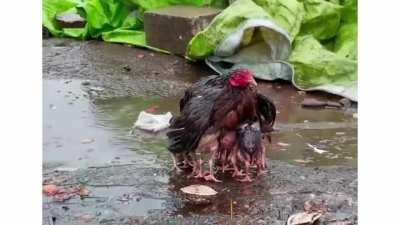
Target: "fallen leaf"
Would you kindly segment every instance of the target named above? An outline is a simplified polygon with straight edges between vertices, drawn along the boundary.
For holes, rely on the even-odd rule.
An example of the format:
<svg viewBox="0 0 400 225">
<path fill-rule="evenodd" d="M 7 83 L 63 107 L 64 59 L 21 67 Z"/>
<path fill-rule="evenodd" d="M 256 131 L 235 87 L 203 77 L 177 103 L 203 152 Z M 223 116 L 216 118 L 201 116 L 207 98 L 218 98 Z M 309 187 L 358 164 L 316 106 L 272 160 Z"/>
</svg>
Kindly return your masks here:
<svg viewBox="0 0 400 225">
<path fill-rule="evenodd" d="M 52 196 L 56 194 L 57 194 L 58 190 L 59 190 L 57 186 L 53 184 L 47 184 L 49 185 L 44 185 L 42 189 L 43 193 L 48 196 Z"/>
<path fill-rule="evenodd" d="M 85 187 L 83 186 L 81 186 L 79 191 L 79 195 L 81 198 L 84 197 L 89 196 L 90 191 Z"/>
<path fill-rule="evenodd" d="M 189 185 L 191 186 L 187 186 L 180 189 L 183 192 L 187 194 L 197 195 L 204 196 L 209 196 L 216 195 L 217 193 L 214 189 L 208 186 L 204 185 Z"/>
<path fill-rule="evenodd" d="M 310 213 L 304 212 L 300 212 L 302 213 L 297 213 L 292 215 L 288 218 L 287 225 L 299 225 L 312 224 L 320 218 L 322 214 L 314 212 Z"/>
</svg>

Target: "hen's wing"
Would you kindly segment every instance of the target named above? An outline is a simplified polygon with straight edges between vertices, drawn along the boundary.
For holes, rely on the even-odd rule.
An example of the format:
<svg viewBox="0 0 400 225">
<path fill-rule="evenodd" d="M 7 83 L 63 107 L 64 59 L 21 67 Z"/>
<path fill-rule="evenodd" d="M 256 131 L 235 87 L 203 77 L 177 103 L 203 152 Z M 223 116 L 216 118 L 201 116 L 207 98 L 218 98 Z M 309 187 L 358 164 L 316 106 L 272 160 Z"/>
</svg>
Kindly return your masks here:
<svg viewBox="0 0 400 225">
<path fill-rule="evenodd" d="M 261 130 L 263 133 L 270 132 L 273 130 L 273 126 L 275 122 L 276 116 L 276 108 L 273 102 L 267 97 L 259 93 L 257 95 L 257 113 L 259 117 L 261 126 Z"/>
<path fill-rule="evenodd" d="M 204 94 L 206 89 L 204 88 L 214 88 L 221 89 L 225 84 L 227 80 L 227 77 L 223 76 L 214 75 L 207 77 L 195 83 L 189 88 L 185 91 L 184 95 L 180 100 L 180 104 L 179 102 L 180 108 L 181 113 L 187 102 L 194 96 L 200 96 Z"/>
<path fill-rule="evenodd" d="M 166 134 L 169 140 L 169 144 L 168 148 L 170 152 L 177 153 L 187 151 L 192 151 L 196 148 L 201 137 L 210 125 L 210 118 L 215 100 L 217 99 L 225 85 L 227 77 L 218 76 L 211 76 L 197 82 L 185 92 L 184 96 L 180 101 L 180 107 L 181 115 L 171 120 L 171 130 Z"/>
</svg>

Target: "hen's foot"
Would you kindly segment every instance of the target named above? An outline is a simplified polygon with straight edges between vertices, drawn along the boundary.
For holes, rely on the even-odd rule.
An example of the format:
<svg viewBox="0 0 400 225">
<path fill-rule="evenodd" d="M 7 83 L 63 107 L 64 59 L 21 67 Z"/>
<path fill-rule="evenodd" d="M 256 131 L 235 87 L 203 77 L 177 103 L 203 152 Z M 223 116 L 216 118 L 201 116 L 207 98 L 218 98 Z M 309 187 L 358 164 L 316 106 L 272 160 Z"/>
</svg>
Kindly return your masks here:
<svg viewBox="0 0 400 225">
<path fill-rule="evenodd" d="M 203 177 L 206 181 L 221 182 L 223 181 L 219 180 L 216 178 L 215 177 L 213 174 L 208 174 Z"/>
<path fill-rule="evenodd" d="M 249 177 L 251 176 L 247 175 L 242 179 L 237 180 L 240 182 L 252 182 L 253 180 Z"/>
<path fill-rule="evenodd" d="M 241 177 L 245 175 L 241 172 L 241 171 L 237 170 L 233 172 L 235 173 L 232 174 L 232 177 Z"/>
<path fill-rule="evenodd" d="M 170 171 L 170 172 L 174 172 L 174 171 L 179 174 L 184 172 L 182 169 L 177 166 L 173 166 L 171 170 Z"/>
<path fill-rule="evenodd" d="M 257 172 L 257 176 L 262 176 L 268 173 L 269 172 L 265 169 L 261 170 L 258 170 Z"/>
</svg>

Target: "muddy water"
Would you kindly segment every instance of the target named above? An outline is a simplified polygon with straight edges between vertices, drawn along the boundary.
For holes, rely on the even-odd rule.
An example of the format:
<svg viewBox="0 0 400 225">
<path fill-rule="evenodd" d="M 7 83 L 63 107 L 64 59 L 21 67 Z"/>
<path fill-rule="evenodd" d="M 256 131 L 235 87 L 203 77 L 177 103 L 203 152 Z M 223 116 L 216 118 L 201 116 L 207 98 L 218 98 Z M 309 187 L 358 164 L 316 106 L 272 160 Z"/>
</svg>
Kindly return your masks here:
<svg viewBox="0 0 400 225">
<path fill-rule="evenodd" d="M 130 136 L 131 128 L 140 111 L 154 105 L 159 106 L 159 112 L 171 111 L 173 115 L 177 113 L 178 98 L 136 97 L 118 98 L 103 100 L 91 100 L 90 93 L 103 91 L 95 86 L 88 86 L 82 85 L 82 80 L 44 80 L 43 92 L 44 99 L 43 110 L 44 164 L 68 167 L 84 167 L 107 163 L 120 163 L 139 162 L 143 165 L 156 166 L 166 162 L 167 156 L 165 134 L 162 132 L 158 134 L 150 134 L 137 130 Z M 357 166 L 357 123 L 352 114 L 335 109 L 318 110 L 301 108 L 297 100 L 291 97 L 282 100 L 272 96 L 277 104 L 278 114 L 276 130 L 272 135 L 272 143 L 267 154 L 269 158 L 313 166 L 336 165 L 344 165 Z"/>
</svg>

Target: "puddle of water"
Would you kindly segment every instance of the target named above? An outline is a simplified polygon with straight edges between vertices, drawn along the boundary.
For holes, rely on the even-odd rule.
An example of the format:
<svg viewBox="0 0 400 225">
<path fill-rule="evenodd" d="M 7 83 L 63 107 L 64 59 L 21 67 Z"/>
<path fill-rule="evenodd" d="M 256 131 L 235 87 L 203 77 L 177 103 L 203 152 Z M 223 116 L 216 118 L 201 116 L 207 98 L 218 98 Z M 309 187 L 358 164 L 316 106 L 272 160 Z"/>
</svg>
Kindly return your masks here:
<svg viewBox="0 0 400 225">
<path fill-rule="evenodd" d="M 110 163 L 129 163 L 134 164 L 139 168 L 151 167 L 159 168 L 170 164 L 169 155 L 166 149 L 167 141 L 164 132 L 152 134 L 136 130 L 133 135 L 129 134 L 133 123 L 136 119 L 140 111 L 154 105 L 159 106 L 159 112 L 171 111 L 175 115 L 178 109 L 178 98 L 139 97 L 120 98 L 92 101 L 86 94 L 80 80 L 43 80 L 43 160 L 45 165 L 52 165 L 83 168 L 94 165 L 102 165 Z M 269 158 L 312 166 L 341 165 L 357 166 L 357 121 L 350 115 L 338 110 L 314 110 L 304 109 L 299 106 L 298 100 L 282 101 L 278 94 L 277 105 L 279 113 L 277 119 L 276 130 L 272 135 L 272 144 L 267 152 Z M 171 209 L 171 215 L 177 215 L 208 214 L 210 211 L 229 216 L 231 200 L 236 215 L 246 215 L 253 205 L 270 199 L 266 180 L 260 179 L 248 185 L 238 183 L 227 177 L 223 177 L 223 186 L 216 186 L 222 194 L 209 206 L 198 206 L 185 203 L 181 205 L 167 205 L 177 203 L 166 199 L 142 198 L 138 201 L 132 199 L 111 204 L 106 202 L 111 198 L 118 199 L 125 193 L 131 193 L 136 189 L 131 187 L 93 188 L 94 195 L 107 200 L 103 202 L 96 202 L 95 206 L 89 201 L 98 201 L 93 199 L 79 200 L 73 208 L 76 212 L 96 214 L 100 211 L 105 218 L 110 215 L 135 215 L 140 216 L 147 215 L 151 210 L 166 209 Z M 163 187 L 170 190 L 165 192 L 172 195 L 180 191 L 175 188 L 197 183 L 195 181 L 173 176 L 155 176 L 154 179 L 160 181 Z"/>
<path fill-rule="evenodd" d="M 61 163 L 68 166 L 79 167 L 84 167 L 95 164 L 101 164 L 113 162 L 139 162 L 143 165 L 157 166 L 161 162 L 156 162 L 157 159 L 166 159 L 168 154 L 166 150 L 166 141 L 165 133 L 151 134 L 136 130 L 133 135 L 129 135 L 130 130 L 140 111 L 157 104 L 160 113 L 170 111 L 176 115 L 178 102 L 178 98 L 137 97 L 109 99 L 105 100 L 91 101 L 86 95 L 80 80 L 45 80 L 43 86 L 44 98 L 43 113 L 44 159 L 44 163 Z M 344 165 L 357 166 L 357 122 L 350 114 L 348 115 L 339 110 L 313 110 L 301 108 L 295 101 L 283 101 L 277 97 L 277 108 L 279 112 L 276 126 L 277 130 L 272 136 L 272 144 L 268 153 L 269 158 L 288 161 L 295 163 L 299 162 L 314 166 L 325 165 Z M 322 149 L 322 153 L 317 151 Z"/>
<path fill-rule="evenodd" d="M 93 102 L 87 97 L 80 80 L 44 80 L 43 85 L 43 133 L 44 163 L 75 167 L 82 167 L 113 162 L 123 162 L 140 161 L 142 166 L 147 165 L 155 166 L 154 161 L 158 154 L 165 152 L 166 139 L 163 133 L 154 135 L 138 131 L 129 136 L 130 130 L 140 111 L 145 109 L 150 105 L 158 105 L 161 112 L 174 110 L 174 105 L 170 104 L 171 100 L 167 101 L 163 99 L 124 98 Z"/>
</svg>

